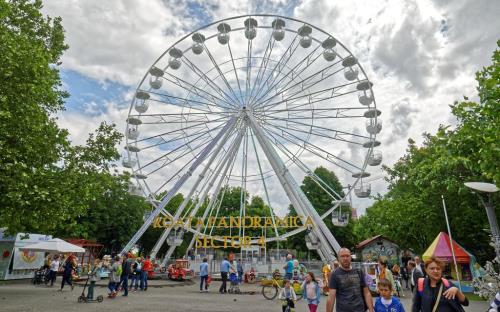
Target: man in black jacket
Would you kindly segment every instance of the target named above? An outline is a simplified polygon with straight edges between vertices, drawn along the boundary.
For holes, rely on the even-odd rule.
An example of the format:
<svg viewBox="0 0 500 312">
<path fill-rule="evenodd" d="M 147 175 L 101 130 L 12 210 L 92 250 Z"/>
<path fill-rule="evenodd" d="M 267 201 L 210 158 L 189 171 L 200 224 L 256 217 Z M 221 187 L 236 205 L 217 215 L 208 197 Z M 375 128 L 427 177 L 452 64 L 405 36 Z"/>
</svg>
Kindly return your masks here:
<svg viewBox="0 0 500 312">
<path fill-rule="evenodd" d="M 410 268 L 411 292 L 413 293 L 414 291 L 417 287 L 417 282 L 419 278 L 423 278 L 424 276 L 421 270 L 417 269 L 416 264 L 414 261 L 409 261 L 408 264 Z"/>
</svg>

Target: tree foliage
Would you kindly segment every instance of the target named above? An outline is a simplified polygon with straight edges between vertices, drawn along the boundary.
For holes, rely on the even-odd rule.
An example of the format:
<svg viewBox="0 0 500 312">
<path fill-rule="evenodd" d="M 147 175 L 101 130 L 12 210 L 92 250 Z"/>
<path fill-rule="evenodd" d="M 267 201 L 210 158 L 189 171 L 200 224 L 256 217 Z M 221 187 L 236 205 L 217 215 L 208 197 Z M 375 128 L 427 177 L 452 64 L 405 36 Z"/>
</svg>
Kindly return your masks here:
<svg viewBox="0 0 500 312">
<path fill-rule="evenodd" d="M 11 1 L 0 0 L 0 134 L 0 227 L 6 227 L 9 233 L 24 232 L 36 232 L 57 235 L 63 237 L 77 237 L 97 239 L 115 249 L 130 237 L 140 222 L 145 208 L 144 200 L 127 194 L 128 176 L 110 174 L 114 163 L 119 157 L 116 147 L 122 138 L 113 124 L 102 123 L 95 132 L 90 135 L 85 145 L 71 145 L 67 130 L 59 128 L 55 114 L 64 109 L 64 100 L 68 95 L 62 88 L 59 73 L 60 57 L 67 47 L 64 41 L 64 31 L 59 17 L 52 19 L 41 14 L 42 1 L 29 1 L 25 0 Z"/>
<path fill-rule="evenodd" d="M 324 189 L 320 186 L 310 177 L 306 176 L 303 180 L 301 187 L 302 190 L 320 216 L 322 215 L 333 206 L 332 199 Z M 350 247 L 354 245 L 355 241 L 352 235 L 352 228 L 353 226 L 351 222 L 345 227 L 340 227 L 334 226 L 330 216 L 327 216 L 324 220 L 325 223 L 337 240 L 341 245 Z M 320 166 L 314 170 L 314 174 L 327 184 L 332 189 L 342 197 L 344 196 L 343 188 L 334 172 L 330 171 L 326 168 Z M 296 250 L 300 252 L 305 252 L 308 250 L 302 233 L 288 239 L 288 248 Z M 351 212 L 349 208 L 342 207 L 342 213 L 346 213 L 351 217 Z M 296 215 L 292 205 L 290 208 L 290 215 Z"/>
<path fill-rule="evenodd" d="M 454 128 L 441 125 L 435 135 L 424 134 L 424 144 L 419 148 L 411 138 L 406 153 L 392 168 L 384 167 L 388 174 L 389 192 L 377 200 L 372 207 L 368 208 L 365 216 L 361 217 L 354 230 L 359 239 L 364 239 L 377 234 L 383 234 L 398 243 L 402 248 L 411 248 L 420 253 L 424 251 L 440 231 L 446 231 L 446 227 L 441 198 L 442 194 L 446 202 L 451 229 L 454 238 L 481 260 L 491 259 L 494 250 L 489 246 L 488 233 L 483 229 L 489 229 L 486 213 L 476 197 L 463 183 L 470 181 L 490 181 L 499 185 L 499 165 L 500 111 L 499 98 L 500 74 L 499 50 L 493 55 L 493 64 L 477 74 L 478 88 L 481 103 L 466 101 L 451 105 L 452 112 L 458 118 L 458 125 Z M 499 196 L 495 195 L 494 201 L 498 202 Z M 497 214 L 500 212 L 497 204 Z"/>
</svg>

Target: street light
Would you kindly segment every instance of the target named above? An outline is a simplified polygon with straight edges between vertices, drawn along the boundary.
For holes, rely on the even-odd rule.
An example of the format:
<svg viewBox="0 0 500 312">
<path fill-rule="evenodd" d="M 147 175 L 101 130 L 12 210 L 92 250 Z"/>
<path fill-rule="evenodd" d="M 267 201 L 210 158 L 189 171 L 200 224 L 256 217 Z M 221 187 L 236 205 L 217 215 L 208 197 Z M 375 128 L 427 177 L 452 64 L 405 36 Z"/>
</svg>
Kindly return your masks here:
<svg viewBox="0 0 500 312">
<path fill-rule="evenodd" d="M 500 233 L 496 217 L 495 211 L 493 206 L 491 194 L 499 191 L 499 188 L 495 185 L 490 183 L 478 182 L 468 182 L 463 184 L 469 188 L 483 193 L 487 193 L 488 201 L 484 201 L 484 199 L 478 193 L 478 197 L 479 197 L 486 210 L 488 219 L 494 242 L 495 246 L 496 256 L 500 258 Z"/>
</svg>

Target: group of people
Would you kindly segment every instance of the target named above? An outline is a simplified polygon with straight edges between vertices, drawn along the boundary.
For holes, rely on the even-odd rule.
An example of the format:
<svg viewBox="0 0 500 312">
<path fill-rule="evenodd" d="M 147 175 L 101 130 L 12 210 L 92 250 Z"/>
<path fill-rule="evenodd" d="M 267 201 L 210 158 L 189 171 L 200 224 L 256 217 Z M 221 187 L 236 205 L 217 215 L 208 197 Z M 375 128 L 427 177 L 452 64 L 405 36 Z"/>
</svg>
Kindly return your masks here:
<svg viewBox="0 0 500 312">
<path fill-rule="evenodd" d="M 53 286 L 57 279 L 57 275 L 60 271 L 62 274 L 62 280 L 60 290 L 61 292 L 67 283 L 73 291 L 74 286 L 72 282 L 72 278 L 76 271 L 77 265 L 77 258 L 73 255 L 66 256 L 55 254 L 57 255 L 49 255 L 46 259 L 44 265 L 45 268 L 48 269 L 48 278 L 50 282 L 50 287 L 54 287 Z"/>
<path fill-rule="evenodd" d="M 398 298 L 394 297 L 394 282 L 386 278 L 392 274 L 382 265 L 385 276 L 379 276 L 377 283 L 377 290 L 380 295 L 373 304 L 372 296 L 367 286 L 361 270 L 352 268 L 351 263 L 351 254 L 348 249 L 342 248 L 339 253 L 340 267 L 331 274 L 329 282 L 329 294 L 326 311 L 332 312 L 336 301 L 336 311 L 340 312 L 347 311 L 368 311 L 384 312 L 388 311 L 405 312 L 404 308 Z M 444 263 L 439 259 L 432 257 L 423 263 L 416 257 L 414 264 L 410 263 L 411 271 L 411 279 L 414 286 L 412 312 L 459 311 L 464 311 L 462 306 L 467 306 L 469 302 L 465 295 L 447 279 L 443 278 Z"/>
<path fill-rule="evenodd" d="M 337 312 L 363 311 L 378 312 L 404 312 L 405 310 L 402 304 L 394 294 L 397 283 L 393 275 L 399 273 L 398 268 L 389 270 L 385 261 L 381 260 L 378 264 L 376 283 L 379 296 L 374 302 L 368 286 L 371 281 L 361 269 L 353 268 L 351 264 L 351 253 L 349 249 L 343 247 L 338 254 L 338 262 L 334 262 L 328 280 L 329 291 L 326 306 L 326 312 L 333 312 L 334 306 Z M 443 271 L 445 264 L 440 260 L 433 257 L 422 263 L 418 256 L 413 260 L 409 261 L 409 279 L 411 283 L 413 296 L 411 312 L 433 312 L 464 311 L 463 307 L 469 304 L 468 300 L 462 292 L 447 279 L 443 277 Z M 308 303 L 309 311 L 316 312 L 320 299 L 320 281 L 316 281 L 313 273 L 307 273 L 307 277 L 302 286 L 302 293 Z M 297 298 L 290 284 L 289 264 L 291 259 L 288 259 L 285 269 L 285 285 L 280 294 L 280 299 L 284 300 L 283 312 L 294 308 L 294 302 Z"/>
<path fill-rule="evenodd" d="M 139 257 L 135 257 L 133 254 L 129 253 L 121 257 L 116 255 L 114 259 L 107 264 L 109 272 L 109 278 L 108 287 L 109 291 L 108 296 L 110 298 L 116 297 L 120 290 L 124 291 L 123 296 L 128 296 L 129 290 L 136 291 L 138 290 L 147 291 L 148 285 L 148 273 L 153 270 L 153 266 L 149 256 L 145 258 Z"/>
</svg>

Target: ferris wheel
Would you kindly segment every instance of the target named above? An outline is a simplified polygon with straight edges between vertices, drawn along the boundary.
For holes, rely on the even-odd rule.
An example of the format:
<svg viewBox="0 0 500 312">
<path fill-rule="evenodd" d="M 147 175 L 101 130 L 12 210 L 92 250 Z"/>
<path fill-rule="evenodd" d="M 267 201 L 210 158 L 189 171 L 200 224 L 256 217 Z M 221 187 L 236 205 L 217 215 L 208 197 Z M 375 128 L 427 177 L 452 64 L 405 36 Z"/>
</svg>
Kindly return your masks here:
<svg viewBox="0 0 500 312">
<path fill-rule="evenodd" d="M 364 198 L 370 195 L 370 184 L 363 181 L 370 175 L 366 167 L 380 165 L 383 155 L 374 148 L 381 144 L 375 139 L 382 127 L 371 83 L 354 55 L 332 35 L 306 22 L 281 16 L 259 14 L 233 17 L 209 24 L 183 37 L 166 50 L 150 67 L 138 87 L 131 105 L 127 121 L 124 167 L 131 169 L 135 181 L 130 190 L 149 198 L 154 208 L 143 225 L 124 248 L 123 252 L 130 250 L 158 215 L 167 215 L 175 218 L 199 215 L 217 217 L 226 189 L 236 186 L 262 198 L 272 218 L 283 212 L 290 203 L 299 215 L 311 216 L 316 225 L 305 235 L 309 248 L 316 249 L 323 259 L 331 259 L 340 246 L 323 221 L 339 208 L 353 190 L 356 197 Z M 332 198 L 332 208 L 322 215 L 318 214 L 298 185 L 305 176 L 309 177 Z M 196 234 L 211 235 L 211 229 L 194 228 L 174 229 L 165 229 L 152 251 L 154 257 L 166 240 L 170 247 L 167 259 L 182 240 L 184 231 L 190 231 Z M 352 186 L 344 193 L 339 193 L 313 172 L 317 166 L 324 166 L 336 174 L 342 184 Z M 283 232 L 275 227 L 266 232 L 266 242 L 283 240 L 304 230 L 300 228 Z M 165 207 L 177 193 L 183 193 L 184 199 L 174 212 L 167 212 Z M 241 217 L 246 215 L 249 199 L 243 190 L 238 209 Z"/>
</svg>

